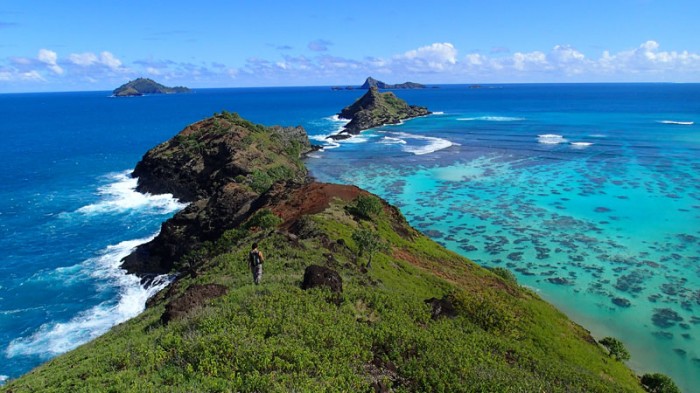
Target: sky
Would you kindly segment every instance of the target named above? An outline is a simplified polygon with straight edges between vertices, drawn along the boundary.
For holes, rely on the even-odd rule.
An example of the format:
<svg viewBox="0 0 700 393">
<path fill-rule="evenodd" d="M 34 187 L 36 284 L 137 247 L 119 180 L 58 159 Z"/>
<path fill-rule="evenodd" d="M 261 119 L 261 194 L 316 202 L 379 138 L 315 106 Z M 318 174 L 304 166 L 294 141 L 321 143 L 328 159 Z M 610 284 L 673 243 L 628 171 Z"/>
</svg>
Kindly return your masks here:
<svg viewBox="0 0 700 393">
<path fill-rule="evenodd" d="M 368 75 L 389 83 L 414 82 L 434 84 L 614 82 L 700 82 L 700 0 L 493 0 L 429 1 L 400 0 L 251 1 L 109 0 L 0 0 L 0 93 L 111 90 L 136 77 L 148 77 L 167 85 L 183 85 L 194 88 L 272 86 L 305 86 L 360 85 Z"/>
</svg>

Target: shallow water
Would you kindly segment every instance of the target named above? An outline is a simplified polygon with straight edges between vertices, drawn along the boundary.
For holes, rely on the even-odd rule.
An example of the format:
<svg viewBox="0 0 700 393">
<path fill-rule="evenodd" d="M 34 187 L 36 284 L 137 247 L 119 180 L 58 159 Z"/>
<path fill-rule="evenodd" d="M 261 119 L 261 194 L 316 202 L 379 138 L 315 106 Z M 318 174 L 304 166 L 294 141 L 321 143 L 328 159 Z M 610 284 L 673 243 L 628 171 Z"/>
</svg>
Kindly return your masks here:
<svg viewBox="0 0 700 393">
<path fill-rule="evenodd" d="M 485 266 L 502 266 L 514 271 L 520 283 L 532 288 L 590 330 L 598 340 L 608 334 L 622 339 L 632 354 L 631 365 L 639 371 L 659 371 L 670 375 L 688 391 L 700 384 L 700 145 L 700 130 L 692 124 L 678 124 L 658 119 L 680 119 L 685 123 L 698 120 L 698 89 L 689 95 L 691 103 L 679 101 L 687 92 L 680 92 L 675 112 L 659 112 L 657 107 L 671 106 L 669 102 L 639 102 L 645 88 L 634 94 L 617 94 L 613 102 L 588 101 L 582 98 L 564 103 L 541 100 L 542 110 L 519 111 L 494 99 L 488 114 L 476 113 L 451 101 L 451 107 L 430 106 L 445 113 L 410 121 L 399 127 L 384 127 L 368 132 L 362 147 L 347 146 L 327 151 L 309 165 L 319 180 L 358 184 L 400 206 L 411 224 L 449 248 Z M 381 144 L 383 136 L 422 143 L 415 135 L 449 141 L 449 145 L 421 157 L 403 144 Z M 623 114 L 614 111 L 615 105 L 627 108 Z"/>
</svg>

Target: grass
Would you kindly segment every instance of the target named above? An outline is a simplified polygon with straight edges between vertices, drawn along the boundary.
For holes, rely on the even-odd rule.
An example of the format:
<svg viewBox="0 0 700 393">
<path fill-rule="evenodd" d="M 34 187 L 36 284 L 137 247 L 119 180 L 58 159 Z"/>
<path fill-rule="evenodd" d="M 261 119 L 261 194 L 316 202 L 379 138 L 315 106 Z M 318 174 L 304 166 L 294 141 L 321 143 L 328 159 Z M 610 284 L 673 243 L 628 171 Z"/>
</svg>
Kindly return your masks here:
<svg viewBox="0 0 700 393">
<path fill-rule="evenodd" d="M 292 392 L 366 392 L 381 383 L 397 392 L 642 392 L 634 374 L 620 362 L 611 360 L 600 346 L 587 340 L 587 332 L 529 291 L 445 249 L 406 226 L 401 216 L 389 207 L 367 219 L 353 214 L 353 205 L 336 200 L 327 210 L 310 217 L 308 235 L 298 239 L 275 229 L 238 231 L 222 238 L 195 277 L 181 278 L 172 292 L 173 298 L 193 284 L 218 283 L 230 289 L 227 294 L 191 311 L 185 318 L 164 325 L 159 321 L 168 299 L 162 292 L 156 304 L 137 317 L 112 329 L 109 333 L 47 363 L 1 389 L 10 392 Z M 344 289 L 339 304 L 328 290 L 315 289 L 303 291 L 299 287 L 305 266 L 320 263 L 341 272 Z M 375 254 L 370 271 L 363 270 L 351 235 L 361 224 L 377 231 L 388 247 Z M 262 286 L 254 286 L 245 260 L 251 242 L 258 241 L 266 256 Z M 432 319 L 425 299 L 448 296 L 457 304 L 457 317 Z"/>
</svg>

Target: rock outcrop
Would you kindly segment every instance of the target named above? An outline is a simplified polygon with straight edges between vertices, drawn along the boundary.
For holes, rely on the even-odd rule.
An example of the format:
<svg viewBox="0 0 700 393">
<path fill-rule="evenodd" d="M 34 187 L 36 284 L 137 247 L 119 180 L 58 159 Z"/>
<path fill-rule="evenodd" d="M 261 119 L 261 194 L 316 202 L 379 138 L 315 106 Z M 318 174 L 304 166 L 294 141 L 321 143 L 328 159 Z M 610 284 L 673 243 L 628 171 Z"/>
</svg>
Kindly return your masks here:
<svg viewBox="0 0 700 393">
<path fill-rule="evenodd" d="M 113 91 L 113 96 L 117 97 L 140 96 L 150 94 L 167 94 L 186 93 L 191 91 L 189 88 L 181 86 L 171 87 L 167 87 L 148 78 L 137 78 L 119 87 Z"/>
<path fill-rule="evenodd" d="M 147 280 L 155 275 L 169 272 L 182 257 L 205 242 L 217 240 L 226 230 L 234 228 L 248 218 L 252 204 L 279 179 L 300 183 L 306 182 L 307 171 L 300 159 L 306 153 L 314 150 L 303 127 L 266 127 L 254 124 L 242 119 L 236 114 L 225 112 L 188 126 L 173 138 L 147 152 L 137 165 L 132 175 L 138 178 L 138 191 L 156 194 L 170 193 L 181 200 L 190 203 L 186 208 L 162 224 L 160 233 L 154 240 L 140 246 L 123 261 L 122 267 L 131 273 L 137 274 Z"/>
<path fill-rule="evenodd" d="M 384 82 L 375 79 L 369 76 L 360 88 L 363 89 L 369 89 L 373 87 L 380 89 L 422 89 L 427 87 L 423 84 L 412 82 L 407 82 L 399 84 L 388 84 Z"/>
<path fill-rule="evenodd" d="M 388 124 L 397 124 L 404 120 L 430 114 L 431 112 L 425 107 L 409 105 L 404 101 L 395 96 L 392 92 L 379 92 L 376 87 L 372 87 L 361 97 L 352 104 L 341 111 L 338 115 L 341 118 L 351 120 L 341 132 L 331 137 L 334 139 L 345 139 L 357 134 L 364 130 Z"/>
</svg>

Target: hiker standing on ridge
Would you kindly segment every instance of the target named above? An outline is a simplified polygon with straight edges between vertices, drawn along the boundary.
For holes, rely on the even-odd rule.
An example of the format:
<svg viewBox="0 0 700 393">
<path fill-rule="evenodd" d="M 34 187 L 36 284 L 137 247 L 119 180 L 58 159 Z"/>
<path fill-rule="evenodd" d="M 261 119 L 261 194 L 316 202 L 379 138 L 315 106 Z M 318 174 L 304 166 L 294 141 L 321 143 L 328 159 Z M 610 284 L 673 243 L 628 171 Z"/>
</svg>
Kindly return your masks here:
<svg viewBox="0 0 700 393">
<path fill-rule="evenodd" d="M 258 250 L 258 246 L 257 242 L 252 244 L 252 249 L 249 254 L 249 265 L 251 269 L 253 276 L 254 282 L 257 286 L 260 282 L 262 275 L 262 265 L 264 261 L 264 257 L 262 251 Z"/>
</svg>

